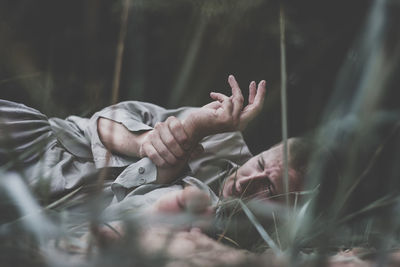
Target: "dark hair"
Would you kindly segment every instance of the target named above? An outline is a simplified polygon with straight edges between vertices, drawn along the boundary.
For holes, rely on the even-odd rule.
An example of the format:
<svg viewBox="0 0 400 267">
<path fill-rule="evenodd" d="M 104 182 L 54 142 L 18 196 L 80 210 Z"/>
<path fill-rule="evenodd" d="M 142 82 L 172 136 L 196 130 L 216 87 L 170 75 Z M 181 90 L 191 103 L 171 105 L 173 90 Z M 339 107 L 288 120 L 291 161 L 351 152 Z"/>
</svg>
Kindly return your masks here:
<svg viewBox="0 0 400 267">
<path fill-rule="evenodd" d="M 306 173 L 313 148 L 313 144 L 307 138 L 301 137 L 295 137 L 289 139 L 289 163 L 292 168 L 298 172 L 303 175 Z"/>
</svg>

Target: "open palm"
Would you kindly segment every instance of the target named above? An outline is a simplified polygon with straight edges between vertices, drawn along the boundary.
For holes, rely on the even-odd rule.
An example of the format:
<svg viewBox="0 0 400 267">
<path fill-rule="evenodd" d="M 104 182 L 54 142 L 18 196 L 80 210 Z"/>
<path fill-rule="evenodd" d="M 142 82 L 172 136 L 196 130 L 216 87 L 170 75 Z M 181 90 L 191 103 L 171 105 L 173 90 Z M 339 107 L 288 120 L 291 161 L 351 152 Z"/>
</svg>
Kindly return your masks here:
<svg viewBox="0 0 400 267">
<path fill-rule="evenodd" d="M 243 105 L 244 99 L 240 88 L 234 76 L 230 75 L 228 81 L 232 89 L 232 96 L 229 97 L 223 94 L 214 92 L 210 93 L 211 98 L 216 100 L 202 107 L 203 111 L 209 114 L 213 121 L 209 122 L 208 127 L 213 126 L 214 123 L 218 125 L 220 131 L 244 130 L 249 122 L 261 111 L 266 93 L 265 82 L 264 80 L 260 82 L 256 88 L 256 84 L 253 80 L 249 86 L 249 95 L 248 104 L 244 108 Z"/>
</svg>

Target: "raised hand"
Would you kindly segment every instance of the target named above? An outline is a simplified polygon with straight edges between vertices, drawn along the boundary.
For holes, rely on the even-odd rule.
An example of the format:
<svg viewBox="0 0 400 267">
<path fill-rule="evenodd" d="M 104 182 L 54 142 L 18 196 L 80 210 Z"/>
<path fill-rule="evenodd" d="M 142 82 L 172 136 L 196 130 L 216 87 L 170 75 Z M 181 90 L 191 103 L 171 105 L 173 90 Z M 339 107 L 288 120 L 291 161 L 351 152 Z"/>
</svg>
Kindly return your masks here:
<svg viewBox="0 0 400 267">
<path fill-rule="evenodd" d="M 257 89 L 254 81 L 249 84 L 249 94 L 248 105 L 244 107 L 243 106 L 244 99 L 240 88 L 233 75 L 229 75 L 228 82 L 232 89 L 232 96 L 229 97 L 223 94 L 214 92 L 210 93 L 211 98 L 217 101 L 215 101 L 210 103 L 195 111 L 189 119 L 186 119 L 196 128 L 196 132 L 200 133 L 204 136 L 223 132 L 239 130 L 244 130 L 248 123 L 261 111 L 265 96 L 266 89 L 264 80 L 259 83 Z"/>
<path fill-rule="evenodd" d="M 256 82 L 252 81 L 249 86 L 249 94 L 248 105 L 244 107 L 244 108 L 241 112 L 240 117 L 239 130 L 244 130 L 249 122 L 257 116 L 261 110 L 263 106 L 266 91 L 266 87 L 265 86 L 266 83 L 263 79 L 258 85 L 257 89 L 256 86 Z M 233 79 L 237 86 L 239 86 L 238 85 L 235 79 Z"/>
</svg>

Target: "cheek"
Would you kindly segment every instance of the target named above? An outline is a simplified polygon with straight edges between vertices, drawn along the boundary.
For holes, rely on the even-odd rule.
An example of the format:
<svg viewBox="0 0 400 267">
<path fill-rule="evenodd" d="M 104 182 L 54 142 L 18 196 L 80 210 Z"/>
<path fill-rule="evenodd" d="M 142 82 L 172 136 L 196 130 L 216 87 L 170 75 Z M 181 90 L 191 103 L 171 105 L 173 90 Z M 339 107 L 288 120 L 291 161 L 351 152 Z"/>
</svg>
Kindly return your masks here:
<svg viewBox="0 0 400 267">
<path fill-rule="evenodd" d="M 271 180 L 274 184 L 276 189 L 277 194 L 281 194 L 284 193 L 284 176 L 283 172 L 279 171 L 274 171 L 270 173 L 269 176 Z M 289 185 L 290 183 L 290 177 L 289 179 Z"/>
<path fill-rule="evenodd" d="M 251 172 L 251 168 L 247 165 L 243 165 L 243 166 L 239 168 L 236 172 L 236 173 L 231 174 L 234 176 L 236 175 L 237 179 L 241 177 L 245 177 L 249 175 Z"/>
<path fill-rule="evenodd" d="M 275 185 L 276 187 L 276 191 L 282 194 L 285 192 L 284 174 L 283 170 L 282 172 L 274 172 L 270 177 L 272 181 Z M 289 192 L 299 191 L 299 182 L 295 174 L 294 176 L 293 173 L 289 171 Z"/>
</svg>

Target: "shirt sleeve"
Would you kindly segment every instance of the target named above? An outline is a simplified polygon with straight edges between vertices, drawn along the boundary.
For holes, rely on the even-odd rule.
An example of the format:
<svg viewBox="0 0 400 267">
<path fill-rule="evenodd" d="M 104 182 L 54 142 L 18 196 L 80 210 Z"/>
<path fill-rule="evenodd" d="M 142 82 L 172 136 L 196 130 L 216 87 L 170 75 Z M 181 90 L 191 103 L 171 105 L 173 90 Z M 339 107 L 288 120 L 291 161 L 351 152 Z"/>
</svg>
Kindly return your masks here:
<svg viewBox="0 0 400 267">
<path fill-rule="evenodd" d="M 157 173 L 157 167 L 153 164 L 149 158 L 143 158 L 138 161 L 130 165 L 118 176 L 116 180 L 112 183 L 111 188 L 117 200 L 120 201 L 125 198 L 128 193 L 130 189 L 152 183 L 156 181 Z"/>
<path fill-rule="evenodd" d="M 94 114 L 90 119 L 88 125 L 85 130 L 85 134 L 90 141 L 94 161 L 97 168 L 108 167 L 122 167 L 130 165 L 133 162 L 139 160 L 139 158 L 134 158 L 122 155 L 112 154 L 107 160 L 107 150 L 99 138 L 97 126 L 97 122 L 100 117 L 109 119 L 122 124 L 131 132 L 136 132 L 153 129 L 154 124 L 160 114 L 164 112 L 163 108 L 145 103 L 134 101 L 126 101 L 106 108 Z"/>
</svg>

